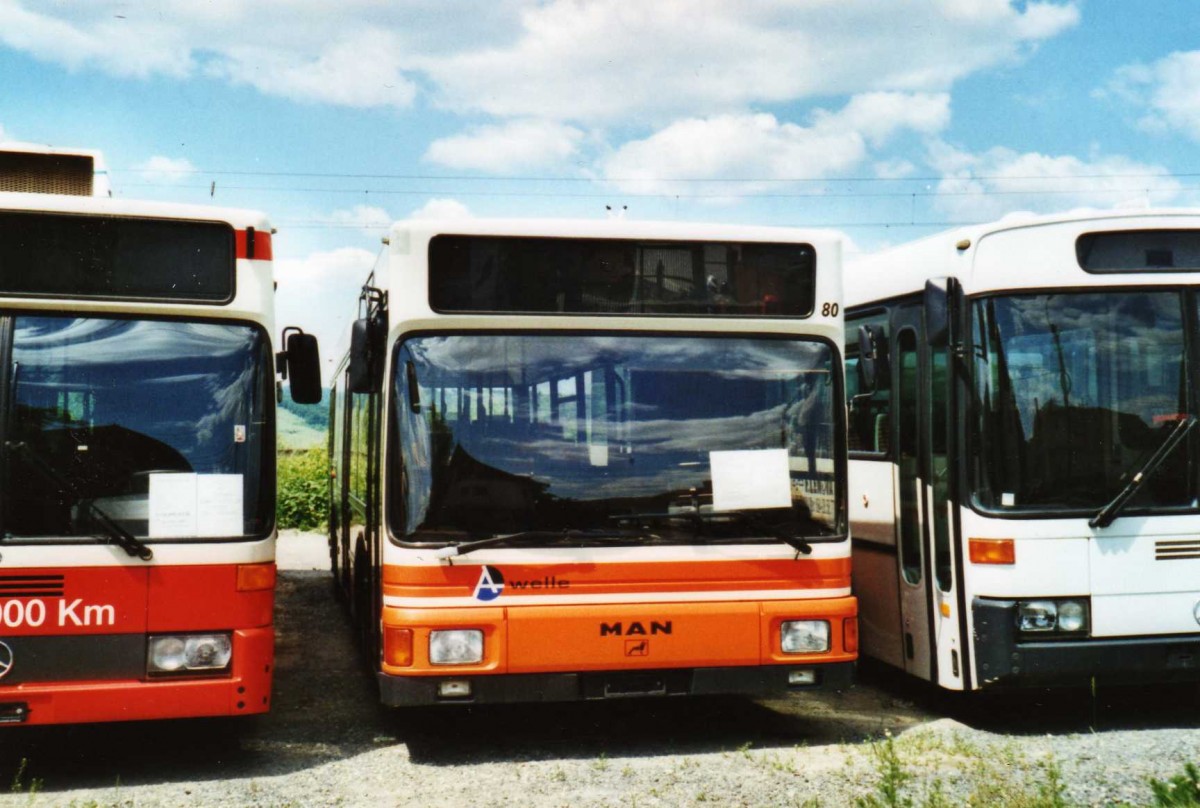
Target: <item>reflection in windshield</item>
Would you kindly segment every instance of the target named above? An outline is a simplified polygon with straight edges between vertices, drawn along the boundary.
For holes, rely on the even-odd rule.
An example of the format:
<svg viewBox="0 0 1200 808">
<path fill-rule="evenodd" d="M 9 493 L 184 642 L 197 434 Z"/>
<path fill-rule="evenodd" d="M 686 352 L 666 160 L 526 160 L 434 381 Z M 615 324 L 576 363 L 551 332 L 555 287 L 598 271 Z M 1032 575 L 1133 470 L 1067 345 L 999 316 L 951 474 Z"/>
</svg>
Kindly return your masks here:
<svg viewBox="0 0 1200 808">
<path fill-rule="evenodd" d="M 247 326 L 171 322 L 60 317 L 16 317 L 14 321 L 10 381 L 12 404 L 4 416 L 8 425 L 7 440 L 26 449 L 4 453 L 0 469 L 4 475 L 3 528 L 6 535 L 20 537 L 87 535 L 96 532 L 87 503 L 94 503 L 135 536 L 183 538 L 206 534 L 204 519 L 220 535 L 261 535 L 270 524 L 269 470 L 267 408 L 272 404 L 267 380 L 269 348 L 261 331 Z M 156 535 L 151 529 L 151 490 L 157 477 L 162 495 L 159 506 L 170 506 L 176 520 Z M 203 501 L 206 492 L 224 492 L 205 514 L 200 502 L 176 509 L 173 498 L 190 490 Z M 65 485 L 31 467 L 31 455 L 41 459 Z M 241 513 L 220 514 L 223 503 L 237 502 L 240 489 Z M 200 526 L 190 529 L 178 519 L 189 517 Z"/>
<path fill-rule="evenodd" d="M 1029 295 L 986 299 L 974 303 L 974 372 L 978 419 L 976 441 L 976 497 L 982 507 L 1002 509 L 1096 509 L 1112 499 L 1190 411 L 1181 295 L 1176 292 L 1123 292 L 1113 293 Z M 1195 480 L 1189 477 L 1191 446 L 1186 443 L 1173 453 L 1130 506 L 1189 506 L 1195 503 Z"/>
<path fill-rule="evenodd" d="M 678 525 L 655 523 L 654 533 L 672 542 L 764 535 L 744 518 L 695 518 L 697 514 L 733 509 L 741 497 L 773 523 L 787 522 L 791 530 L 817 536 L 842 533 L 834 458 L 837 413 L 830 347 L 810 340 L 712 339 L 659 336 L 460 336 L 410 338 L 398 348 L 392 457 L 401 456 L 403 473 L 392 477 L 391 524 L 396 534 L 490 534 L 535 530 L 595 530 L 625 526 L 622 515 L 678 515 Z M 754 502 L 755 487 L 783 492 L 771 502 Z M 725 464 L 714 489 L 713 455 Z"/>
</svg>

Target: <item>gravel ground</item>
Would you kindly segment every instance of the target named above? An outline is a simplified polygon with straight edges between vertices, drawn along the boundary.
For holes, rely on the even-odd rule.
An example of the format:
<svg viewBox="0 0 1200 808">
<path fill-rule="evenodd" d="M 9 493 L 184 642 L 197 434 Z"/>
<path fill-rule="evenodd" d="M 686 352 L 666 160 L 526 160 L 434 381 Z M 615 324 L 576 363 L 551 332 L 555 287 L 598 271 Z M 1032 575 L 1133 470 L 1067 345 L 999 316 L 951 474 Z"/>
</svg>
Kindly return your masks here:
<svg viewBox="0 0 1200 808">
<path fill-rule="evenodd" d="M 0 791 L 14 783 L 14 792 L 0 796 L 0 806 L 334 805 L 505 806 L 843 805 L 876 792 L 891 749 L 904 792 L 919 805 L 942 799 L 942 804 L 1008 805 L 1059 789 L 1069 805 L 1150 804 L 1149 778 L 1173 777 L 1188 761 L 1200 762 L 1200 701 L 1194 688 L 1104 692 L 1095 702 L 1085 694 L 1063 693 L 964 702 L 868 668 L 851 692 L 764 703 L 735 698 L 637 701 L 396 712 L 378 707 L 373 683 L 357 660 L 343 617 L 329 595 L 321 537 L 293 533 L 281 538 L 276 689 L 272 714 L 249 722 L 197 721 L 18 730 L 0 735 Z"/>
</svg>

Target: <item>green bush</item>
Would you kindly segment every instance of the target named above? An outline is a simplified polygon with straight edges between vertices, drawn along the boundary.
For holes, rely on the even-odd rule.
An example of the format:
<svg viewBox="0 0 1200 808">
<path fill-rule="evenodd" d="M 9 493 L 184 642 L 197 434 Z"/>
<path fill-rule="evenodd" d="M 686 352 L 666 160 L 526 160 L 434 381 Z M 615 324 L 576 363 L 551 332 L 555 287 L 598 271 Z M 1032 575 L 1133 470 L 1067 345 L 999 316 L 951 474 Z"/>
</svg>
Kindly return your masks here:
<svg viewBox="0 0 1200 808">
<path fill-rule="evenodd" d="M 315 447 L 305 451 L 297 452 L 281 451 L 278 456 L 278 468 L 277 519 L 279 529 L 318 530 L 327 526 L 329 461 L 325 447 Z"/>
</svg>

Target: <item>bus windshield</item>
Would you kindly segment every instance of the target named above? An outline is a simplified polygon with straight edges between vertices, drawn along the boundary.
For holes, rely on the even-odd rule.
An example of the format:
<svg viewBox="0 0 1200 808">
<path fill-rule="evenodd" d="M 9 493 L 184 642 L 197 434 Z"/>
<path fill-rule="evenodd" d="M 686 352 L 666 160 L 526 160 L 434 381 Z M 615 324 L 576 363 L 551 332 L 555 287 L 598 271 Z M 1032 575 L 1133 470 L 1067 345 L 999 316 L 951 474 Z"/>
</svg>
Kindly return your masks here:
<svg viewBox="0 0 1200 808">
<path fill-rule="evenodd" d="M 1188 375 L 1183 294 L 1177 291 L 1122 291 L 1019 295 L 981 299 L 973 304 L 974 376 L 976 407 L 974 466 L 976 502 L 981 508 L 1000 511 L 1093 511 L 1113 499 L 1194 408 Z M 1193 460 L 1195 440 L 1179 445 L 1130 503 L 1130 508 L 1191 508 L 1197 506 L 1197 483 Z"/>
<path fill-rule="evenodd" d="M 270 415 L 273 410 L 270 350 L 265 332 L 247 325 L 63 316 L 0 316 L 0 352 L 8 356 L 7 395 L 0 396 L 4 443 L 0 455 L 0 513 L 5 540 L 66 538 L 103 534 L 94 521 L 96 508 L 137 538 L 185 540 L 206 537 L 235 538 L 266 535 L 272 524 Z"/>
<path fill-rule="evenodd" d="M 393 413 L 390 526 L 399 539 L 416 542 L 460 541 L 472 536 L 537 531 L 600 531 L 646 525 L 647 532 L 629 540 L 692 543 L 764 539 L 763 523 L 786 524 L 787 534 L 830 539 L 845 536 L 837 438 L 841 418 L 834 375 L 836 356 L 829 345 L 815 340 L 651 335 L 464 335 L 411 337 L 397 348 Z"/>
</svg>

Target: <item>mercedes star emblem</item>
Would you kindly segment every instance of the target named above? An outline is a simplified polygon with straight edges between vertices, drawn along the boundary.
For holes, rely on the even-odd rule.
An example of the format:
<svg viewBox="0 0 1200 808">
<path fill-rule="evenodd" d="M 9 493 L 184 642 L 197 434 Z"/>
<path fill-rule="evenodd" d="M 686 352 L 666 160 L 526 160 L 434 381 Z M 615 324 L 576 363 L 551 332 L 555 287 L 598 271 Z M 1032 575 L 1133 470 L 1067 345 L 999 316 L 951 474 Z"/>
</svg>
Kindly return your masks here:
<svg viewBox="0 0 1200 808">
<path fill-rule="evenodd" d="M 1195 605 L 1193 613 L 1197 623 L 1200 623 L 1200 601 L 1197 601 L 1196 605 Z"/>
<path fill-rule="evenodd" d="M 4 678 L 12 669 L 14 662 L 14 655 L 12 649 L 7 643 L 0 641 L 0 679 Z"/>
</svg>

